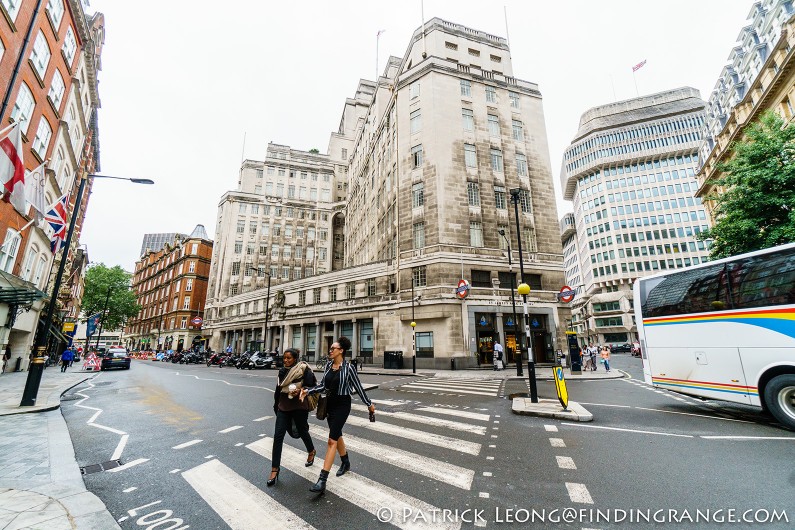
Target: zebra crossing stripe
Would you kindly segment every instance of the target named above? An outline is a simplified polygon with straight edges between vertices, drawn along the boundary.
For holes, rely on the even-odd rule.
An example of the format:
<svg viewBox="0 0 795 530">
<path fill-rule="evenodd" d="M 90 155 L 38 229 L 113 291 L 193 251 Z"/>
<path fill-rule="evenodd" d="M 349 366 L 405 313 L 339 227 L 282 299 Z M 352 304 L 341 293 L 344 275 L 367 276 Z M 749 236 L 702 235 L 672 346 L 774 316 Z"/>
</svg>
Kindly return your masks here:
<svg viewBox="0 0 795 530">
<path fill-rule="evenodd" d="M 411 472 L 466 490 L 470 490 L 475 471 L 383 444 L 350 435 L 346 433 L 343 438 L 347 449 L 355 454 L 360 454 Z M 327 440 L 328 430 L 320 426 L 310 425 L 310 433 L 319 440 Z"/>
<path fill-rule="evenodd" d="M 465 394 L 470 394 L 486 396 L 496 396 L 496 391 L 492 392 L 483 392 L 468 390 L 464 390 L 454 389 L 449 387 L 443 386 L 434 386 L 415 384 L 404 385 L 400 388 L 420 389 L 425 390 L 433 390 L 443 392 Z"/>
<path fill-rule="evenodd" d="M 462 523 L 458 522 L 433 520 L 425 521 L 409 518 L 403 521 L 402 514 L 406 513 L 413 514 L 422 513 L 426 514 L 441 513 L 441 509 L 394 489 L 350 471 L 341 477 L 330 477 L 326 486 L 327 491 L 378 517 L 381 509 L 390 508 L 395 516 L 390 523 L 402 529 L 434 529 L 459 530 Z M 314 482 L 317 478 L 317 469 L 307 468 L 303 465 L 306 453 L 285 444 L 283 448 L 282 466 L 309 481 Z M 245 446 L 258 454 L 270 460 L 272 450 L 273 438 L 267 437 Z"/>
<path fill-rule="evenodd" d="M 438 414 L 454 416 L 480 421 L 489 421 L 491 415 L 460 410 L 437 407 L 420 407 L 415 410 Z"/>
<path fill-rule="evenodd" d="M 403 412 L 380 412 L 380 414 L 390 418 L 400 419 L 417 423 L 422 423 L 430 426 L 444 428 L 452 430 L 468 432 L 481 435 L 486 435 L 486 427 L 463 423 L 442 419 Z M 368 411 L 367 407 L 363 405 L 353 404 L 351 409 L 359 411 Z"/>
<path fill-rule="evenodd" d="M 347 420 L 347 424 L 370 429 L 397 437 L 406 438 L 410 440 L 474 455 L 479 455 L 481 448 L 481 444 L 444 436 L 404 427 L 378 421 L 374 423 L 369 422 L 367 419 L 354 416 L 349 416 Z"/>
<path fill-rule="evenodd" d="M 266 529 L 280 530 L 285 528 L 307 530 L 315 530 L 312 526 L 218 460 L 214 459 L 182 473 L 183 478 L 210 506 L 232 530 L 243 530 Z"/>
<path fill-rule="evenodd" d="M 423 379 L 406 384 L 425 384 L 442 385 L 450 387 L 470 388 L 475 387 L 486 389 L 496 389 L 500 387 L 502 383 L 501 381 L 487 382 L 468 381 L 431 379 Z"/>
</svg>

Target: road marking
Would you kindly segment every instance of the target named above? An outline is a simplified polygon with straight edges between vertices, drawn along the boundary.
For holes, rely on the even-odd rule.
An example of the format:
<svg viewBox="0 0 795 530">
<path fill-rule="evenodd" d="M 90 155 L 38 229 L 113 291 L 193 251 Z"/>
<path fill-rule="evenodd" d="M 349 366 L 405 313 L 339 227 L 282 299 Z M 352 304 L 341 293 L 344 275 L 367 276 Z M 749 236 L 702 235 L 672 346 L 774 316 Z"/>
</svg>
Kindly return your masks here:
<svg viewBox="0 0 795 530">
<path fill-rule="evenodd" d="M 607 404 L 597 403 L 579 402 L 581 405 L 598 406 L 612 407 L 619 408 L 632 408 L 631 406 L 623 405 Z"/>
<path fill-rule="evenodd" d="M 442 387 L 430 386 L 418 384 L 411 384 L 410 383 L 410 388 L 414 388 L 426 390 L 435 390 L 452 392 L 464 394 L 471 394 L 487 396 L 495 396 L 495 392 L 481 392 L 469 390 L 464 390 L 452 389 L 448 387 Z M 404 387 L 409 386 L 409 385 L 404 385 Z"/>
<path fill-rule="evenodd" d="M 481 444 L 444 436 L 381 422 L 371 423 L 366 419 L 353 416 L 349 416 L 347 423 L 353 425 L 366 428 L 399 437 L 407 439 L 458 451 L 469 454 L 478 455 L 481 449 Z"/>
<path fill-rule="evenodd" d="M 552 447 L 566 447 L 565 442 L 560 438 L 549 438 L 550 443 Z"/>
<path fill-rule="evenodd" d="M 576 465 L 571 457 L 563 456 L 556 456 L 557 463 L 559 468 L 566 469 L 577 469 Z"/>
<path fill-rule="evenodd" d="M 491 495 L 487 492 L 480 492 L 479 495 L 480 498 L 489 498 L 490 496 Z"/>
<path fill-rule="evenodd" d="M 437 418 L 424 416 L 405 412 L 380 412 L 381 415 L 417 423 L 454 430 L 468 432 L 481 435 L 485 435 L 486 431 L 486 427 Z M 363 405 L 353 404 L 351 409 L 359 411 L 368 411 L 367 407 Z"/>
<path fill-rule="evenodd" d="M 384 511 L 378 511 L 387 506 L 396 514 L 408 513 L 413 514 L 421 513 L 426 514 L 441 513 L 441 509 L 394 489 L 352 472 L 348 472 L 341 477 L 335 477 L 327 482 L 327 491 L 376 516 Z M 283 459 L 282 466 L 311 482 L 317 481 L 317 471 L 302 465 L 305 453 L 286 444 L 283 449 Z M 458 530 L 462 522 L 444 521 L 425 522 L 421 524 L 409 517 L 403 522 L 400 517 L 390 522 L 399 528 L 426 528 Z M 245 446 L 265 458 L 270 459 L 272 451 L 273 438 L 268 437 Z M 259 519 L 257 528 L 261 528 L 262 522 L 268 519 Z"/>
<path fill-rule="evenodd" d="M 784 440 L 795 441 L 795 437 L 774 437 L 752 436 L 699 436 L 700 438 L 709 439 L 717 439 L 740 440 Z"/>
<path fill-rule="evenodd" d="M 172 447 L 172 449 L 182 449 L 199 443 L 203 441 L 204 440 L 198 439 L 194 439 L 194 440 L 177 445 Z"/>
<path fill-rule="evenodd" d="M 496 445 L 491 444 L 487 447 L 492 448 L 496 448 Z"/>
<path fill-rule="evenodd" d="M 487 414 L 476 413 L 443 408 L 439 407 L 420 407 L 415 410 L 426 412 L 429 412 L 437 414 L 448 415 L 480 421 L 489 421 L 490 416 Z"/>
<path fill-rule="evenodd" d="M 372 399 L 371 401 L 374 403 L 383 405 L 392 406 L 397 406 L 406 405 L 407 403 L 402 401 L 390 400 L 386 400 Z"/>
<path fill-rule="evenodd" d="M 558 430 L 557 426 L 553 425 L 544 425 L 546 431 L 549 432 L 558 432 Z"/>
<path fill-rule="evenodd" d="M 181 469 L 177 468 L 178 469 L 174 469 L 169 472 L 171 474 L 173 474 L 177 473 L 181 471 Z"/>
<path fill-rule="evenodd" d="M 495 457 L 491 456 L 487 456 L 486 459 L 489 460 L 494 460 Z"/>
<path fill-rule="evenodd" d="M 573 502 L 589 504 L 593 504 L 593 500 L 584 484 L 574 483 L 570 483 L 565 483 L 571 501 Z"/>
<path fill-rule="evenodd" d="M 157 501 L 152 502 L 136 508 L 132 509 L 127 512 L 130 516 L 134 516 L 138 515 L 138 510 L 142 510 L 145 508 L 156 505 L 162 502 L 161 500 L 157 500 Z"/>
<path fill-rule="evenodd" d="M 253 420 L 254 422 L 258 422 L 267 420 L 272 418 L 274 416 L 265 416 Z"/>
<path fill-rule="evenodd" d="M 149 461 L 149 459 L 143 458 L 139 458 L 121 466 L 108 470 L 107 472 L 115 473 L 135 466 Z"/>
<path fill-rule="evenodd" d="M 128 493 L 137 490 L 135 489 L 139 489 L 136 487 L 131 487 L 123 490 L 124 493 Z"/>
<path fill-rule="evenodd" d="M 265 390 L 271 392 L 275 391 L 271 388 L 261 386 L 247 385 L 233 384 L 221 379 L 201 378 L 195 375 L 181 374 L 177 372 L 173 375 L 184 377 L 192 377 L 198 380 L 203 381 L 209 381 L 222 382 L 227 385 L 237 387 L 249 388 L 253 388 Z M 216 372 L 219 373 L 224 373 L 222 372 Z"/>
<path fill-rule="evenodd" d="M 659 409 L 648 408 L 640 407 L 633 407 L 640 410 L 661 412 L 665 413 L 692 416 L 704 418 L 728 421 L 747 423 L 755 423 L 750 421 L 745 420 L 741 420 L 728 417 L 718 417 L 712 416 L 693 413 L 680 412 L 676 411 L 670 411 Z"/>
<path fill-rule="evenodd" d="M 118 460 L 121 456 L 129 438 L 129 434 L 124 434 L 121 438 L 119 443 L 116 448 L 111 457 L 110 460 Z"/>
<path fill-rule="evenodd" d="M 212 455 L 208 455 L 203 458 L 210 460 L 209 459 L 215 458 L 214 457 L 216 456 L 211 454 Z"/>
<path fill-rule="evenodd" d="M 483 476 L 486 477 L 490 477 L 492 476 L 492 472 L 483 472 Z"/>
<path fill-rule="evenodd" d="M 122 522 L 128 519 L 128 516 L 124 516 L 120 518 L 116 521 L 118 522 Z"/>
<path fill-rule="evenodd" d="M 238 447 L 244 445 L 244 443 L 242 442 L 238 442 L 240 443 L 236 443 L 235 446 L 236 447 Z"/>
<path fill-rule="evenodd" d="M 695 436 L 688 435 L 669 433 L 651 431 L 628 429 L 613 427 L 598 426 L 577 424 L 578 423 L 562 423 L 565 425 L 588 428 L 598 429 L 613 430 L 618 431 L 639 433 L 644 434 L 652 434 L 666 436 L 679 437 L 692 438 Z"/>
<path fill-rule="evenodd" d="M 474 475 L 474 471 L 425 456 L 350 435 L 345 433 L 344 439 L 346 448 L 354 450 L 354 454 L 360 454 L 411 472 L 466 490 L 470 490 Z M 318 439 L 327 440 L 327 429 L 314 425 L 310 425 L 310 432 Z"/>
<path fill-rule="evenodd" d="M 210 506 L 224 521 L 233 530 L 260 528 L 274 529 L 279 528 L 293 528 L 305 530 L 314 529 L 312 526 L 219 461 L 211 460 L 181 474 L 188 483 Z"/>
<path fill-rule="evenodd" d="M 243 428 L 243 426 L 238 426 L 240 425 L 236 426 L 230 427 L 229 428 L 222 430 L 218 431 L 218 433 L 226 433 L 230 432 Z"/>
</svg>

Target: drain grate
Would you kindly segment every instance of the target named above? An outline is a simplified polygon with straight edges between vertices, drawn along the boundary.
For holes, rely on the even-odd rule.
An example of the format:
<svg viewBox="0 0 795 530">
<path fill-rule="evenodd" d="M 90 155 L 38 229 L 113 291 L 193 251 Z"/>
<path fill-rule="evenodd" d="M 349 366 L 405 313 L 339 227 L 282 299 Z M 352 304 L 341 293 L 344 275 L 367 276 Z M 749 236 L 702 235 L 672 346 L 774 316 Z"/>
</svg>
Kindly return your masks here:
<svg viewBox="0 0 795 530">
<path fill-rule="evenodd" d="M 96 473 L 104 471 L 118 467 L 122 465 L 121 460 L 113 460 L 98 464 L 94 464 L 82 467 L 80 469 L 82 475 L 87 475 Z"/>
</svg>

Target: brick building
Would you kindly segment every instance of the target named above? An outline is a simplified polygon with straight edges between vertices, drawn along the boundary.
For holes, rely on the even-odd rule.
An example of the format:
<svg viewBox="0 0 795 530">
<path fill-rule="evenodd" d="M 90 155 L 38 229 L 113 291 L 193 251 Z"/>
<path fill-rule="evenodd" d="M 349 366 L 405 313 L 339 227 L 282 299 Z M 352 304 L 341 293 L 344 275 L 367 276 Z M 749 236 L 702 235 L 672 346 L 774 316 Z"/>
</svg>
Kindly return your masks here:
<svg viewBox="0 0 795 530">
<path fill-rule="evenodd" d="M 104 36 L 104 16 L 100 13 L 87 15 L 81 0 L 51 0 L 45 4 L 36 0 L 0 0 L 0 128 L 16 121 L 22 132 L 22 155 L 26 173 L 48 162 L 41 184 L 44 188 L 46 204 L 52 204 L 66 192 L 75 197 L 80 175 L 100 169 L 96 110 L 99 106 L 97 79 Z M 50 246 L 51 229 L 43 222 L 35 222 L 32 208 L 20 213 L 10 203 L 0 202 L 0 237 L 4 238 L 0 252 L 0 322 L 6 323 L 0 330 L 0 347 L 10 352 L 12 359 L 20 358 L 24 370 L 34 340 L 40 314 L 48 301 L 54 262 Z M 81 293 L 80 279 L 70 275 L 59 296 L 60 305 L 56 314 L 60 318 L 75 307 L 74 293 Z M 78 210 L 78 220 L 71 251 L 77 248 L 90 190 L 90 183 Z M 64 338 L 56 331 L 53 335 L 55 342 Z M 82 266 L 72 263 L 68 269 L 73 270 Z M 75 205 L 70 202 L 68 208 L 70 215 Z M 76 255 L 73 251 L 68 259 L 73 260 Z"/>
<path fill-rule="evenodd" d="M 204 311 L 213 245 L 203 225 L 197 225 L 189 236 L 177 235 L 171 243 L 166 243 L 160 250 L 147 250 L 136 264 L 131 286 L 137 297 L 137 303 L 143 307 L 138 316 L 129 320 L 126 326 L 124 339 L 128 348 L 136 350 L 150 349 L 154 350 L 171 349 L 179 351 L 195 346 L 203 346 L 201 323 L 195 324 L 191 321 L 204 315 Z"/>
</svg>

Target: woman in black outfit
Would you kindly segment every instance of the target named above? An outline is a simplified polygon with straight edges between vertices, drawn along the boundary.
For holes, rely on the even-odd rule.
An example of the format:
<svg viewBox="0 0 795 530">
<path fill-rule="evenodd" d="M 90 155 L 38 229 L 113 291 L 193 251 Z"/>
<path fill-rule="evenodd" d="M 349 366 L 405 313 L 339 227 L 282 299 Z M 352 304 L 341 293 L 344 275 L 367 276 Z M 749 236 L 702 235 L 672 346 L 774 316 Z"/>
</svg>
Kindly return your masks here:
<svg viewBox="0 0 795 530">
<path fill-rule="evenodd" d="M 301 399 L 308 395 L 325 391 L 328 397 L 327 409 L 328 413 L 327 420 L 330 429 L 327 450 L 319 480 L 309 491 L 319 493 L 324 493 L 327 479 L 337 451 L 342 461 L 336 475 L 341 476 L 351 469 L 349 459 L 342 436 L 342 429 L 351 411 L 351 393 L 356 392 L 364 403 L 368 406 L 371 416 L 374 412 L 375 407 L 366 395 L 356 372 L 350 363 L 344 360 L 344 354 L 352 347 L 349 339 L 345 337 L 339 337 L 338 341 L 332 344 L 329 354 L 329 360 L 325 366 L 323 379 L 318 386 L 301 389 Z"/>
<path fill-rule="evenodd" d="M 304 362 L 297 362 L 299 355 L 297 350 L 290 348 L 284 351 L 283 360 L 283 366 L 279 371 L 275 393 L 274 411 L 276 415 L 275 431 L 272 454 L 272 468 L 270 477 L 267 483 L 268 487 L 275 485 L 278 480 L 281 456 L 285 434 L 294 422 L 297 430 L 308 451 L 308 458 L 305 464 L 308 467 L 313 465 L 316 452 L 309 432 L 308 421 L 308 402 L 298 399 L 301 389 L 315 386 L 317 382 L 312 369 Z M 290 385 L 295 385 L 294 390 L 290 391 Z"/>
</svg>

